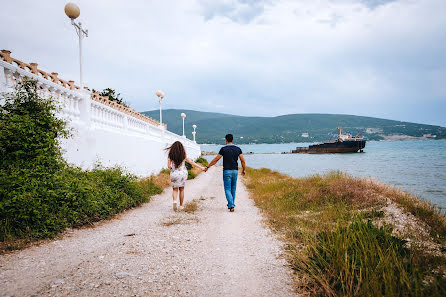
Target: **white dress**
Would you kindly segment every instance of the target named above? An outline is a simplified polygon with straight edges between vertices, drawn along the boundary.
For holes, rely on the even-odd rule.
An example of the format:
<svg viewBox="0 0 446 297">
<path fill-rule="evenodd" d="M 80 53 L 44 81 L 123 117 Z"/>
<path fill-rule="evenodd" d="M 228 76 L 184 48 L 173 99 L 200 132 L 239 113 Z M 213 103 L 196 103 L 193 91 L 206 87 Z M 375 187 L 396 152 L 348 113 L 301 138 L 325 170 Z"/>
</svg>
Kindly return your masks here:
<svg viewBox="0 0 446 297">
<path fill-rule="evenodd" d="M 188 176 L 188 172 L 185 166 L 185 162 L 183 161 L 177 169 L 175 165 L 175 164 L 172 160 L 171 162 L 171 166 L 170 179 L 171 179 L 172 187 L 175 188 L 184 187 Z"/>
</svg>

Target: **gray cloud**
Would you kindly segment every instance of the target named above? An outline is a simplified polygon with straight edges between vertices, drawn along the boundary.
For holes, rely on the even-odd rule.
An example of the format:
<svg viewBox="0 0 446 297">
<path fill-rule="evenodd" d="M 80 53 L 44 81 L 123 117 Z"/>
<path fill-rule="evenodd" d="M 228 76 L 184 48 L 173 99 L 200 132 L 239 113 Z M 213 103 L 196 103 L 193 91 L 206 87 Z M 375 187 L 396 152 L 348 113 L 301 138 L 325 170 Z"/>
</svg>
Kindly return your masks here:
<svg viewBox="0 0 446 297">
<path fill-rule="evenodd" d="M 358 0 L 367 6 L 368 7 L 373 9 L 379 6 L 388 4 L 389 3 L 399 1 L 397 0 Z"/>
<path fill-rule="evenodd" d="M 157 109 L 158 105 L 154 91 L 161 88 L 166 94 L 163 107 L 193 109 L 249 115 L 274 115 L 305 112 L 346 113 L 445 125 L 446 91 L 444 80 L 446 76 L 446 4 L 445 0 L 395 1 L 390 5 L 367 9 L 356 0 L 333 0 L 305 1 L 285 0 L 274 2 L 213 1 L 208 3 L 234 3 L 243 7 L 255 7 L 263 2 L 263 11 L 254 18 L 246 17 L 245 22 L 235 21 L 215 10 L 205 20 L 202 2 L 197 0 L 133 1 L 99 1 L 77 0 L 81 10 L 80 19 L 91 32 L 84 42 L 84 78 L 88 86 L 96 89 L 115 88 L 137 110 Z M 64 3 L 54 0 L 37 1 L 25 0 L 21 2 L 8 1 L 3 4 L 0 13 L 0 47 L 11 50 L 13 56 L 26 62 L 37 62 L 42 70 L 59 72 L 60 78 L 78 80 L 78 52 L 76 35 L 63 11 Z"/>
<path fill-rule="evenodd" d="M 266 5 L 271 3 L 271 0 L 226 0 L 222 1 L 208 0 L 199 0 L 200 6 L 201 4 L 202 14 L 205 20 L 210 20 L 216 17 L 225 17 L 229 19 L 234 22 L 245 24 L 249 23 L 255 18 L 263 13 Z"/>
</svg>

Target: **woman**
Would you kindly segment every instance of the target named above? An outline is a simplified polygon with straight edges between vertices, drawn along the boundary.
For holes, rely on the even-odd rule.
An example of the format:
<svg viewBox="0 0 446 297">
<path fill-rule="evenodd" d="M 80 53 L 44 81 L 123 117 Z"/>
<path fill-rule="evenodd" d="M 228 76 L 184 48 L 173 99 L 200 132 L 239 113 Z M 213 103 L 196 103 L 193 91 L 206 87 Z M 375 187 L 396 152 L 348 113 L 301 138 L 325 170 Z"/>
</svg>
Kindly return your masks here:
<svg viewBox="0 0 446 297">
<path fill-rule="evenodd" d="M 177 204 L 178 188 L 180 193 L 180 207 L 184 206 L 183 205 L 184 197 L 184 188 L 188 175 L 187 170 L 185 166 L 185 161 L 194 166 L 204 171 L 205 169 L 204 167 L 197 164 L 188 158 L 187 158 L 185 150 L 183 145 L 180 141 L 176 141 L 169 147 L 165 150 L 168 150 L 168 168 L 171 170 L 170 177 L 173 189 L 173 210 L 176 211 L 177 209 Z"/>
</svg>

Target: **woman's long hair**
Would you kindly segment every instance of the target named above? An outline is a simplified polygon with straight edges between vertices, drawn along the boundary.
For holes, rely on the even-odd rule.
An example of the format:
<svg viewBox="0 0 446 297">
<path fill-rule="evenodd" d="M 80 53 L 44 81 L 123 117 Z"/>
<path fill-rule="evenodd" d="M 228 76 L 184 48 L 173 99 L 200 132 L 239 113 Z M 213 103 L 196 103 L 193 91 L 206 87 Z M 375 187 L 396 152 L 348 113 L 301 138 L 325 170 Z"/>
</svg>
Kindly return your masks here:
<svg viewBox="0 0 446 297">
<path fill-rule="evenodd" d="M 168 156 L 169 159 L 174 162 L 176 168 L 178 168 L 185 159 L 186 157 L 186 152 L 183 145 L 180 141 L 176 141 L 169 147 L 165 149 L 169 151 Z"/>
</svg>

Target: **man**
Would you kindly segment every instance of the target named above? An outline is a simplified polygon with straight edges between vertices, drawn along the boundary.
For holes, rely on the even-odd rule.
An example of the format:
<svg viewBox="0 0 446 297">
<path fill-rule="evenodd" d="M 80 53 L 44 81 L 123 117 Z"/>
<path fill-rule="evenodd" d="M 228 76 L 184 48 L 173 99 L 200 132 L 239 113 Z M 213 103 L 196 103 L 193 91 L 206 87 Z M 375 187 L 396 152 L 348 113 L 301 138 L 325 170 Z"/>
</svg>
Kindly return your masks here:
<svg viewBox="0 0 446 297">
<path fill-rule="evenodd" d="M 223 177 L 224 187 L 226 198 L 228 203 L 227 205 L 230 212 L 234 212 L 235 204 L 236 188 L 238 173 L 238 159 L 240 159 L 242 166 L 242 174 L 245 175 L 245 162 L 243 154 L 241 149 L 233 144 L 233 135 L 228 133 L 225 137 L 226 146 L 222 147 L 219 152 L 217 156 L 211 161 L 207 167 L 208 168 L 214 165 L 223 157 Z"/>
</svg>

